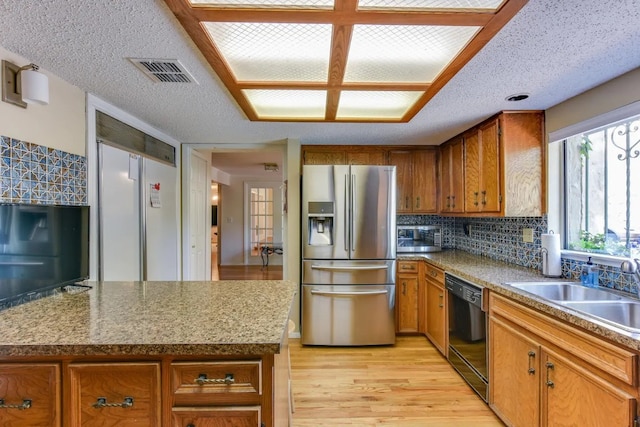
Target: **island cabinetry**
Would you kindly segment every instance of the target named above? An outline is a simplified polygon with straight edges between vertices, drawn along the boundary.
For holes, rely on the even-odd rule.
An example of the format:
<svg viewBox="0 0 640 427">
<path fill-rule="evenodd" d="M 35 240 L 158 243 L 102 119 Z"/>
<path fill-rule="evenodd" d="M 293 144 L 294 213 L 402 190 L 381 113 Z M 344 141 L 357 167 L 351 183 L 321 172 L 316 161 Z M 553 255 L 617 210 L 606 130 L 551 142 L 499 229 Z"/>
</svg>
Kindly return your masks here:
<svg viewBox="0 0 640 427">
<path fill-rule="evenodd" d="M 425 310 L 424 315 L 426 327 L 426 335 L 433 344 L 442 354 L 446 356 L 448 332 L 446 327 L 447 323 L 447 297 L 445 289 L 444 276 L 444 271 L 427 263 L 425 269 Z"/>
<path fill-rule="evenodd" d="M 490 387 L 489 404 L 508 426 L 582 425 L 587 419 L 589 425 L 632 426 L 636 417 L 638 392 L 637 355 L 621 347 L 615 345 L 500 296 L 491 293 L 490 299 L 489 335 Z"/>
<path fill-rule="evenodd" d="M 207 408 L 184 408 L 174 409 L 173 414 L 173 422 L 172 427 L 261 427 L 261 419 L 260 406 L 237 407 Z"/>
<path fill-rule="evenodd" d="M 397 191 L 397 204 L 396 209 L 398 213 L 437 213 L 437 150 L 433 149 L 424 150 L 395 150 L 389 152 L 389 164 L 396 166 Z"/>
<path fill-rule="evenodd" d="M 451 140 L 440 146 L 440 212 L 445 213 L 464 213 L 464 171 L 463 167 L 464 149 L 463 138 L 460 136 Z"/>
<path fill-rule="evenodd" d="M 387 157 L 386 148 L 381 146 L 355 146 L 333 145 L 308 145 L 302 147 L 302 162 L 306 165 L 381 165 L 387 164 Z"/>
<path fill-rule="evenodd" d="M 8 427 L 21 427 L 42 426 L 61 427 L 61 392 L 60 369 L 59 364 L 29 364 L 11 363 L 9 364 L 0 364 L 0 425 Z"/>
<path fill-rule="evenodd" d="M 68 388 L 68 423 L 70 427 L 91 425 L 102 426 L 161 426 L 161 408 L 160 363 L 72 363 L 68 365 L 67 370 L 69 383 Z"/>
<path fill-rule="evenodd" d="M 396 290 L 396 333 L 415 334 L 419 332 L 419 310 L 420 276 L 419 271 L 422 263 L 417 261 L 399 261 L 397 269 Z"/>
</svg>

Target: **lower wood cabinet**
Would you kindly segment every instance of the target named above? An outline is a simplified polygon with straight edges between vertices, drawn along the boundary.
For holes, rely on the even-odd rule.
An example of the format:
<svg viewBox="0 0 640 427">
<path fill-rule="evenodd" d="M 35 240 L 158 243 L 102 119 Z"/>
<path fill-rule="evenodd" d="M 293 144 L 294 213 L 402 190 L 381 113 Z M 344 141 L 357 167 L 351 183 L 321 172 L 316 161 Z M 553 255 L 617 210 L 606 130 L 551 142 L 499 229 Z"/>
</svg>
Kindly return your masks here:
<svg viewBox="0 0 640 427">
<path fill-rule="evenodd" d="M 490 301 L 489 333 L 490 387 L 489 403 L 498 416 L 509 426 L 565 426 L 582 425 L 616 427 L 633 426 L 636 416 L 638 392 L 638 355 L 500 296 L 491 294 Z"/>
<path fill-rule="evenodd" d="M 160 363 L 73 363 L 68 366 L 69 389 L 68 416 L 70 426 L 116 426 L 120 427 L 135 426 L 161 426 L 161 408 Z"/>
<path fill-rule="evenodd" d="M 415 334 L 419 333 L 419 292 L 421 278 L 419 272 L 422 262 L 416 261 L 399 261 L 397 267 L 396 290 L 396 333 Z"/>
<path fill-rule="evenodd" d="M 444 271 L 427 263 L 425 270 L 425 286 L 426 290 L 425 295 L 426 300 L 424 318 L 425 316 L 426 335 L 432 343 L 445 357 L 448 346 L 447 311 L 447 295 L 445 290 L 444 275 Z"/>
<path fill-rule="evenodd" d="M 59 364 L 12 363 L 10 364 L 0 364 L 0 425 L 4 427 L 34 427 L 38 426 L 61 427 L 61 377 Z"/>
</svg>

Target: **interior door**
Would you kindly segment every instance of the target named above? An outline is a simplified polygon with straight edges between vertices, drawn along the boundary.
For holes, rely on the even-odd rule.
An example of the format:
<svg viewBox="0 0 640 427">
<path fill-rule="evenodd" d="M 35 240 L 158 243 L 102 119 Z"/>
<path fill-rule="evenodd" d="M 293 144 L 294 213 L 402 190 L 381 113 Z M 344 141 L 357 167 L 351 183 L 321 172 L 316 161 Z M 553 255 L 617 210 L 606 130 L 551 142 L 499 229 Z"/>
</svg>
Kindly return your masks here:
<svg viewBox="0 0 640 427">
<path fill-rule="evenodd" d="M 99 280 L 142 280 L 141 258 L 142 254 L 141 241 L 141 214 L 139 185 L 140 175 L 140 165 L 139 156 L 117 148 L 100 143 L 99 148 L 100 186 L 99 191 L 99 207 L 100 211 L 99 240 L 100 244 L 99 255 Z"/>
<path fill-rule="evenodd" d="M 182 194 L 187 198 L 183 203 L 183 234 L 184 238 L 183 245 L 186 258 L 184 263 L 183 280 L 210 280 L 211 276 L 210 243 L 210 206 L 209 193 L 210 185 L 209 162 L 205 156 L 188 147 L 183 154 L 183 170 L 183 180 L 185 187 Z"/>
</svg>

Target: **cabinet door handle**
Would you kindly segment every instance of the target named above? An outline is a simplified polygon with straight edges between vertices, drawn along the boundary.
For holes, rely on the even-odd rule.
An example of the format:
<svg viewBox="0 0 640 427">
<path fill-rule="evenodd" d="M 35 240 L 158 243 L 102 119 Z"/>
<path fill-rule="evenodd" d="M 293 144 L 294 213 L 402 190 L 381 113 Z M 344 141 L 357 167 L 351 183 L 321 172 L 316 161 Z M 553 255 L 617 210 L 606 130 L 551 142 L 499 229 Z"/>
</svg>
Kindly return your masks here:
<svg viewBox="0 0 640 427">
<path fill-rule="evenodd" d="M 545 365 L 547 369 L 546 376 L 547 374 L 546 385 L 550 388 L 554 388 L 555 385 L 553 381 L 549 379 L 549 377 L 550 371 L 554 369 L 554 364 L 550 362 L 546 362 L 546 365 Z"/>
<path fill-rule="evenodd" d="M 209 379 L 206 374 L 201 374 L 193 381 L 199 385 L 212 384 L 224 384 L 229 385 L 235 383 L 234 375 L 231 373 L 227 373 L 224 378 L 215 378 Z"/>
<path fill-rule="evenodd" d="M 32 406 L 32 400 L 30 399 L 23 399 L 23 402 L 20 404 L 5 404 L 5 403 L 4 399 L 0 399 L 0 409 L 16 409 L 21 410 L 30 409 Z"/>
<path fill-rule="evenodd" d="M 405 295 L 406 295 L 406 282 L 403 282 L 403 289 L 402 294 Z"/>
<path fill-rule="evenodd" d="M 439 307 L 442 308 L 444 307 L 443 303 L 443 299 L 444 295 L 443 294 L 439 294 L 439 298 L 440 304 L 439 302 Z"/>
<path fill-rule="evenodd" d="M 420 197 L 417 197 L 416 200 L 416 208 L 420 208 Z"/>
<path fill-rule="evenodd" d="M 451 196 L 447 196 L 446 198 L 447 202 L 446 207 L 449 208 L 451 207 L 451 203 L 450 202 Z"/>
<path fill-rule="evenodd" d="M 125 408 L 132 407 L 134 403 L 134 399 L 131 397 L 125 397 L 123 402 L 117 403 L 108 403 L 106 397 L 98 397 L 96 401 L 92 406 L 96 408 L 113 407 L 118 407 Z"/>
<path fill-rule="evenodd" d="M 405 197 L 405 208 L 408 209 L 410 205 L 409 202 L 409 197 L 407 197 L 409 196 Z"/>
<path fill-rule="evenodd" d="M 536 371 L 534 367 L 532 362 L 535 362 L 535 357 L 536 353 L 533 351 L 529 351 L 528 354 L 528 359 L 529 365 L 528 370 L 528 374 L 533 375 L 534 375 Z"/>
<path fill-rule="evenodd" d="M 485 205 L 487 204 L 486 193 L 487 193 L 486 191 L 482 191 L 482 204 Z"/>
<path fill-rule="evenodd" d="M 455 195 L 453 195 L 452 197 L 451 195 L 452 203 L 452 208 L 455 208 Z"/>
<path fill-rule="evenodd" d="M 478 206 L 479 202 L 478 201 L 478 194 L 479 194 L 478 192 L 474 192 L 474 205 L 477 206 Z"/>
</svg>

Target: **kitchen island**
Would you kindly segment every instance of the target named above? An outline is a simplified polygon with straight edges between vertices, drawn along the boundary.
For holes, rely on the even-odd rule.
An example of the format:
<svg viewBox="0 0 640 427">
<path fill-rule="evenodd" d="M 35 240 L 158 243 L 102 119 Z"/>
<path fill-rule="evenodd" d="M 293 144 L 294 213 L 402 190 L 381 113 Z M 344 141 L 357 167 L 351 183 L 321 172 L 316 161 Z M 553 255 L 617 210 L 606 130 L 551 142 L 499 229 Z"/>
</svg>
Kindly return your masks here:
<svg viewBox="0 0 640 427">
<path fill-rule="evenodd" d="M 73 288 L 68 292 L 0 311 L 0 383 L 4 408 L 0 408 L 1 425 L 21 425 L 76 426 L 88 424 L 128 426 L 219 426 L 284 426 L 288 424 L 288 359 L 287 326 L 289 313 L 297 285 L 289 281 L 221 281 L 217 282 L 115 282 L 89 283 L 91 288 Z"/>
</svg>

